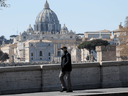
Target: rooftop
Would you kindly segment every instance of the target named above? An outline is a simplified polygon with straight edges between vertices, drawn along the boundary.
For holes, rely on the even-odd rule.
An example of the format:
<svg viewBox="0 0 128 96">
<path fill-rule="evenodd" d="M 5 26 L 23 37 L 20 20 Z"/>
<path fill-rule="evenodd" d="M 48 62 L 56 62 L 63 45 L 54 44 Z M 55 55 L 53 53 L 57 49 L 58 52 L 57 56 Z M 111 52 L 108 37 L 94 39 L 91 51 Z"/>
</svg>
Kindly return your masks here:
<svg viewBox="0 0 128 96">
<path fill-rule="evenodd" d="M 25 43 L 34 42 L 34 43 L 37 42 L 41 42 L 39 41 L 44 42 L 53 42 L 49 40 L 28 40 L 26 41 L 25 42 Z"/>
</svg>

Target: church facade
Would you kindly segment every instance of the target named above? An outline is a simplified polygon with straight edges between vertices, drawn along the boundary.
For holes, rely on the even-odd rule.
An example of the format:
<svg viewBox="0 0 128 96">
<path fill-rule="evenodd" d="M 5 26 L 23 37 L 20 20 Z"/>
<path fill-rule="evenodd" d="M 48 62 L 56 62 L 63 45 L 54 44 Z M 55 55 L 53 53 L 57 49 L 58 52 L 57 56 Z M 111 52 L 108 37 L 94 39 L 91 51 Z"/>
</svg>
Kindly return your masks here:
<svg viewBox="0 0 128 96">
<path fill-rule="evenodd" d="M 68 29 L 65 25 L 61 28 L 61 24 L 59 22 L 57 15 L 51 10 L 47 1 L 46 2 L 44 6 L 44 8 L 37 16 L 35 22 L 34 29 L 33 29 L 30 24 L 29 27 L 26 32 L 25 30 L 24 32 L 19 34 L 20 35 L 15 38 L 14 39 L 13 44 L 17 44 L 17 46 L 18 47 L 14 48 L 14 61 L 17 62 L 41 62 L 46 61 L 50 62 L 52 57 L 52 56 L 60 58 L 62 54 L 62 52 L 57 49 L 63 46 L 67 46 L 70 53 L 72 52 L 72 48 L 74 51 L 74 47 L 76 50 L 80 50 L 77 47 L 80 43 L 82 40 L 83 39 L 79 36 L 75 34 L 76 33 L 71 30 L 70 32 Z"/>
</svg>

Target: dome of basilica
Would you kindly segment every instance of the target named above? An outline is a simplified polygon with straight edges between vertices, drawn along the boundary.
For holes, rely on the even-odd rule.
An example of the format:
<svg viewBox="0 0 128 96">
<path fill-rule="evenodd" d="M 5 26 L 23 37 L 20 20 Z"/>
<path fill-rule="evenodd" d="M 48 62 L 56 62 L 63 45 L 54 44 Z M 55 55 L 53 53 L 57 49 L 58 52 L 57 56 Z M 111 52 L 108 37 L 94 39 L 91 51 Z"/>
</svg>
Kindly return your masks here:
<svg viewBox="0 0 128 96">
<path fill-rule="evenodd" d="M 45 32 L 50 31 L 48 32 L 52 31 L 56 31 L 59 32 L 61 29 L 61 24 L 59 24 L 59 21 L 56 14 L 51 10 L 47 1 L 47 0 L 46 1 L 46 2 L 44 6 L 44 9 L 37 15 L 34 27 L 35 32 L 36 31 Z"/>
<path fill-rule="evenodd" d="M 65 25 L 65 23 L 61 30 L 67 30 L 68 32 L 68 29 Z"/>
<path fill-rule="evenodd" d="M 33 27 L 32 29 L 31 24 L 29 24 L 29 29 L 28 27 L 27 32 L 32 32 L 33 31 Z"/>
<path fill-rule="evenodd" d="M 36 20 L 35 22 L 38 23 L 53 23 L 51 24 L 55 23 L 59 23 L 59 21 L 56 14 L 49 8 L 49 5 L 47 1 L 46 2 L 44 6 L 44 9 L 37 15 Z"/>
</svg>

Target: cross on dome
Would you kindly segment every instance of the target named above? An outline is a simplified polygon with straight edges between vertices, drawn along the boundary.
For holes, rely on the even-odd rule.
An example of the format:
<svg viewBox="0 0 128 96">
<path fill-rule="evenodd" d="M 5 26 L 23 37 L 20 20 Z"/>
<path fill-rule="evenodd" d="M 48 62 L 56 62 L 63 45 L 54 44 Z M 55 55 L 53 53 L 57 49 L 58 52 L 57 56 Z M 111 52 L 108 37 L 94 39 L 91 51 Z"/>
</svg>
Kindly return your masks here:
<svg viewBox="0 0 128 96">
<path fill-rule="evenodd" d="M 29 27 L 31 27 L 31 24 L 29 24 Z"/>
<path fill-rule="evenodd" d="M 48 4 L 47 0 L 46 1 L 46 2 L 44 6 L 45 9 L 49 9 L 49 2 Z"/>
</svg>

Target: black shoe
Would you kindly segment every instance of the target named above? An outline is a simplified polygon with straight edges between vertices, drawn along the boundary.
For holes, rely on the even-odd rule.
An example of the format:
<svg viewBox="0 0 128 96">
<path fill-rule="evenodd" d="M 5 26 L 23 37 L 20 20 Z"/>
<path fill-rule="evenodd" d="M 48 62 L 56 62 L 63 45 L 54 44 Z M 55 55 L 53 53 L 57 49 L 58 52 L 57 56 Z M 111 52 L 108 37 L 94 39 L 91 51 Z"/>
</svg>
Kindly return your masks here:
<svg viewBox="0 0 128 96">
<path fill-rule="evenodd" d="M 60 92 L 67 91 L 66 87 L 65 89 L 64 87 L 61 91 L 60 89 Z"/>
<path fill-rule="evenodd" d="M 65 92 L 73 92 L 73 90 L 68 90 Z"/>
</svg>

